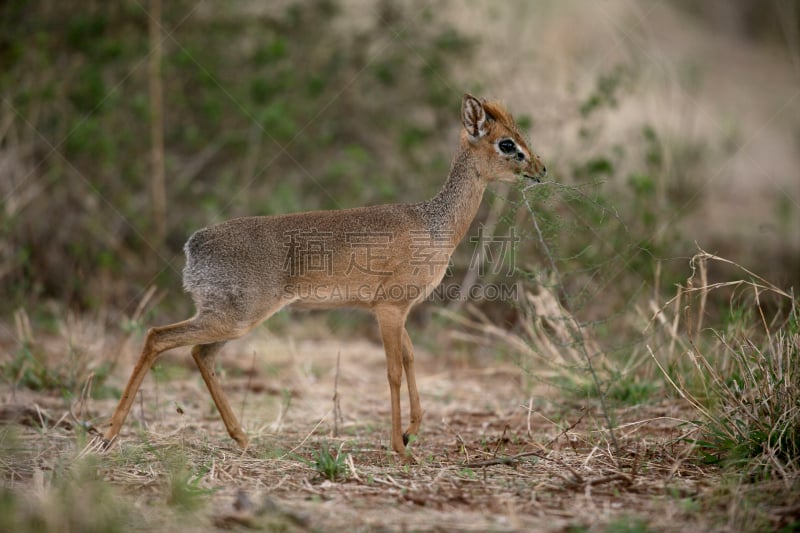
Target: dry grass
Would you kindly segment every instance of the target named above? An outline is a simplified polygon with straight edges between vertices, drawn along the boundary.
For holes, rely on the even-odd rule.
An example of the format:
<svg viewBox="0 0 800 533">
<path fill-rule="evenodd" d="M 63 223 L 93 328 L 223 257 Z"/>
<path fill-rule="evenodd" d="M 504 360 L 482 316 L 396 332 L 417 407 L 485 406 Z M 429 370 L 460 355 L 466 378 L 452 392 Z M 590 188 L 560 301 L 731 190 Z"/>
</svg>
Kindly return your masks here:
<svg viewBox="0 0 800 533">
<path fill-rule="evenodd" d="M 583 348 L 575 348 L 574 319 L 545 285 L 529 295 L 520 308 L 526 327 L 506 333 L 493 327 L 475 310 L 460 316 L 433 345 L 447 348 L 435 354 L 421 349 L 416 359 L 426 421 L 410 456 L 402 458 L 388 450 L 389 413 L 383 351 L 377 343 L 319 335 L 323 340 L 296 340 L 320 329 L 312 318 L 277 337 L 262 331 L 229 345 L 220 361 L 224 384 L 252 440 L 244 453 L 228 438 L 200 378 L 186 353 L 167 354 L 147 379 L 116 448 L 102 454 L 93 443 L 97 432 L 117 400 L 91 398 L 92 373 L 73 392 L 32 390 L 13 380 L 2 385 L 0 530 L 63 531 L 162 529 L 359 530 L 483 531 L 564 530 L 618 531 L 765 530 L 795 526 L 800 515 L 797 459 L 777 454 L 774 445 L 749 458 L 762 468 L 731 469 L 727 461 L 708 462 L 709 433 L 740 430 L 760 414 L 746 398 L 760 386 L 786 387 L 786 383 L 741 382 L 724 395 L 728 367 L 734 339 L 748 338 L 762 355 L 793 347 L 785 322 L 767 321 L 765 312 L 754 316 L 767 334 L 758 336 L 744 316 L 732 323 L 745 337 L 722 336 L 701 323 L 710 290 L 723 287 L 707 283 L 701 261 L 692 286 L 680 288 L 680 298 L 659 306 L 650 324 L 655 364 L 639 364 L 634 372 L 654 380 L 660 366 L 676 390 L 665 387 L 632 401 L 614 403 L 613 412 L 603 412 L 597 393 L 577 394 L 589 381 L 581 367 L 581 352 L 592 354 L 603 383 L 621 362 L 605 355 L 589 329 L 582 333 Z M 29 333 L 25 346 L 38 352 L 43 367 L 59 367 L 70 350 L 79 352 L 87 368 L 95 368 L 107 346 L 123 346 L 108 385 L 121 386 L 132 363 L 135 348 L 110 337 L 98 343 L 96 327 L 73 327 L 74 335 Z M 778 289 L 755 278 L 743 286 L 771 289 L 754 293 L 763 301 Z M 796 408 L 787 407 L 776 421 L 796 421 Z M 613 420 L 617 446 L 612 445 L 607 422 Z M 714 451 L 727 455 L 723 440 Z M 691 379 L 693 371 L 711 381 Z M 683 311 L 679 319 L 669 309 Z"/>
<path fill-rule="evenodd" d="M 14 402 L 29 409 L 7 414 L 16 423 L 1 430 L 3 484 L 21 499 L 13 516 L 53 513 L 53 501 L 63 501 L 64 486 L 78 491 L 88 477 L 126 529 L 169 528 L 179 523 L 197 531 L 220 528 L 399 530 L 562 530 L 568 527 L 603 529 L 609 524 L 645 525 L 666 530 L 707 527 L 707 517 L 693 513 L 716 483 L 717 467 L 700 466 L 687 458 L 688 446 L 683 440 L 693 414 L 680 401 L 668 400 L 619 412 L 620 455 L 611 451 L 596 402 L 554 396 L 555 388 L 527 386 L 524 372 L 515 364 L 503 362 L 487 365 L 473 359 L 467 366 L 457 355 L 419 353 L 418 362 L 425 417 L 422 434 L 413 447 L 413 457 L 399 458 L 388 450 L 388 405 L 381 347 L 361 341 L 277 341 L 264 335 L 232 345 L 222 359 L 233 404 L 242 406 L 244 424 L 253 439 L 251 447 L 243 453 L 227 437 L 198 376 L 188 365 L 188 357 L 170 356 L 160 372 L 173 378 L 148 379 L 118 447 L 103 455 L 91 450 L 85 421 L 101 422 L 113 409 L 115 400 L 86 400 L 81 424 L 70 413 L 70 404 L 63 399 L 19 389 Z M 344 455 L 348 472 L 335 483 L 324 478 L 313 466 L 314 457 L 324 445 Z M 333 398 L 337 352 L 342 354 L 337 390 L 342 416 L 334 436 Z M 85 529 L 93 512 L 88 504 L 72 502 L 75 506 L 87 505 L 68 529 Z M 264 349 L 285 356 L 261 358 Z M 10 400 L 12 391 L 4 385 L 3 402 Z M 120 385 L 124 374 L 113 378 Z"/>
<path fill-rule="evenodd" d="M 795 527 L 800 517 L 797 453 L 780 438 L 796 435 L 797 408 L 778 402 L 795 398 L 796 304 L 790 295 L 747 271 L 749 281 L 708 283 L 706 263 L 718 260 L 737 270 L 742 267 L 703 252 L 695 258 L 696 271 L 673 300 L 652 306 L 644 327 L 653 357 L 633 364 L 610 357 L 588 326 L 577 337 L 572 329 L 578 324 L 547 282 L 529 293 L 519 307 L 522 327 L 509 332 L 495 327 L 476 309 L 446 316 L 451 323 L 430 346 L 445 347 L 436 353 L 418 350 L 418 379 L 425 411 L 423 430 L 407 458 L 388 450 L 389 413 L 383 351 L 379 344 L 363 340 L 337 339 L 311 317 L 275 336 L 262 331 L 228 345 L 220 363 L 225 387 L 252 441 L 244 453 L 228 438 L 199 375 L 185 353 L 166 354 L 146 381 L 117 446 L 104 454 L 94 438 L 116 403 L 116 397 L 93 397 L 94 372 L 109 346 L 119 347 L 117 365 L 105 386 L 121 387 L 135 357 L 136 342 L 101 331 L 96 321 L 67 320 L 52 333 L 36 332 L 22 313 L 17 319 L 22 345 L 4 336 L 4 365 L 23 349 L 36 354 L 42 368 L 61 368 L 79 353 L 84 382 L 76 386 L 34 391 L 12 378 L 0 388 L 0 478 L 0 530 L 55 531 L 264 529 L 268 530 L 573 531 L 765 530 Z M 751 299 L 732 296 L 732 309 L 751 308 L 757 313 L 727 319 L 728 330 L 710 328 L 709 295 L 716 290 L 744 288 L 750 289 Z M 614 403 L 606 413 L 581 358 L 592 356 L 607 400 L 615 400 L 613 385 L 634 387 L 637 379 L 663 379 L 666 386 Z M 773 435 L 781 436 L 737 462 L 728 460 L 732 453 L 753 448 L 736 446 L 738 436 Z M 769 295 L 789 301 L 789 314 L 768 305 Z M 756 358 L 735 357 L 746 340 Z M 763 417 L 763 405 L 769 405 L 776 418 Z M 607 420 L 612 420 L 617 445 L 613 445 Z M 767 380 L 765 367 L 784 379 Z M 733 369 L 744 379 L 730 381 Z"/>
<path fill-rule="evenodd" d="M 47 331 L 34 328 L 23 312 L 17 314 L 16 334 L 1 337 L 4 370 L 31 354 L 46 376 L 77 361 L 80 373 L 53 373 L 60 386 L 33 390 L 12 372 L 0 387 L 0 531 L 57 531 L 262 529 L 288 531 L 320 530 L 523 531 L 769 530 L 795 527 L 800 521 L 798 463 L 795 442 L 797 415 L 796 399 L 797 309 L 794 297 L 734 264 L 701 251 L 691 278 L 668 303 L 648 302 L 652 312 L 630 313 L 625 320 L 641 321 L 652 357 L 639 357 L 647 345 L 635 346 L 627 361 L 610 356 L 599 339 L 564 307 L 547 279 L 520 303 L 520 328 L 509 331 L 494 326 L 477 308 L 451 315 L 439 338 L 418 338 L 417 345 L 437 346 L 437 352 L 418 350 L 418 379 L 426 419 L 409 457 L 399 457 L 388 449 L 389 406 L 382 346 L 371 341 L 335 338 L 312 317 L 285 324 L 279 337 L 262 331 L 228 345 L 220 361 L 224 385 L 252 441 L 244 453 L 228 438 L 199 375 L 186 353 L 166 354 L 146 380 L 117 447 L 103 454 L 93 440 L 116 404 L 116 395 L 95 394 L 122 386 L 135 358 L 139 334 L 111 335 L 95 320 L 69 317 Z M 720 261 L 742 276 L 720 284 L 708 282 L 707 262 Z M 731 290 L 731 316 L 715 317 L 709 308 L 716 290 Z M 634 389 L 638 379 L 663 380 L 664 386 L 620 400 L 613 387 Z M 104 384 L 96 373 L 112 346 L 116 365 Z M 600 382 L 589 378 L 583 362 L 592 357 Z M 765 435 L 766 446 L 753 448 L 750 441 Z M 605 409 L 599 399 L 615 400 Z M 614 445 L 607 421 L 613 421 Z"/>
<path fill-rule="evenodd" d="M 797 363 L 800 352 L 800 309 L 794 296 L 736 263 L 701 250 L 692 260 L 692 276 L 679 288 L 676 296 L 655 313 L 653 320 L 664 326 L 670 343 L 663 343 L 657 355 L 649 345 L 648 350 L 653 360 L 675 391 L 702 415 L 706 422 L 703 440 L 696 441 L 710 462 L 739 462 L 753 477 L 782 480 L 790 491 L 800 478 L 800 368 Z M 718 291 L 729 296 L 729 316 L 711 326 L 707 325 L 706 303 Z M 709 262 L 732 269 L 742 275 L 742 279 L 712 283 L 708 281 Z M 678 369 L 666 370 L 665 364 L 686 363 Z M 672 317 L 668 317 L 670 308 L 677 310 Z M 678 335 L 679 328 L 685 330 L 685 335 Z"/>
</svg>

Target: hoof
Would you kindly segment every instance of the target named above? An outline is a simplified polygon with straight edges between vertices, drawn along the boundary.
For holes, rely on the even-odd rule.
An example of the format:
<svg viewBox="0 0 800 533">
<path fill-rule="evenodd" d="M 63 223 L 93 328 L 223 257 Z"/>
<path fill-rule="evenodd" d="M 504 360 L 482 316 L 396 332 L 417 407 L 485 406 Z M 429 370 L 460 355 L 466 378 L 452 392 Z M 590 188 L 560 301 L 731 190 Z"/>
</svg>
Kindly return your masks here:
<svg viewBox="0 0 800 533">
<path fill-rule="evenodd" d="M 104 437 L 96 436 L 92 438 L 86 448 L 100 453 L 104 453 L 110 450 L 116 442 L 116 437 L 109 439 Z"/>
<path fill-rule="evenodd" d="M 404 446 L 408 446 L 409 443 L 411 439 L 411 436 L 406 432 L 404 432 L 402 437 Z"/>
<path fill-rule="evenodd" d="M 242 434 L 233 437 L 234 440 L 242 451 L 246 451 L 248 449 L 249 445 L 249 440 L 247 436 L 242 433 Z"/>
</svg>

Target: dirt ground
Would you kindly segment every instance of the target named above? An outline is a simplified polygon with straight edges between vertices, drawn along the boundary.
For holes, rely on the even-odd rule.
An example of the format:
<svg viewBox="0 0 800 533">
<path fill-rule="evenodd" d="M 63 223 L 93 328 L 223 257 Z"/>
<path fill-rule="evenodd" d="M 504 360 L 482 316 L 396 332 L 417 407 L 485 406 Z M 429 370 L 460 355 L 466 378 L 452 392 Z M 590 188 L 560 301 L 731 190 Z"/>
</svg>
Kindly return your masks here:
<svg viewBox="0 0 800 533">
<path fill-rule="evenodd" d="M 382 347 L 367 340 L 310 341 L 272 335 L 263 330 L 227 346 L 220 357 L 224 386 L 252 442 L 244 453 L 228 437 L 191 358 L 180 350 L 166 355 L 146 380 L 116 447 L 102 455 L 101 477 L 131 496 L 146 518 L 151 505 L 164 505 L 165 454 L 186 458 L 194 487 L 210 490 L 203 506 L 186 522 L 190 530 L 253 528 L 272 530 L 435 531 L 563 531 L 576 529 L 637 531 L 644 530 L 680 531 L 714 529 L 696 503 L 712 494 L 718 473 L 687 459 L 688 445 L 680 440 L 693 427 L 685 422 L 692 417 L 677 400 L 615 410 L 619 452 L 614 451 L 596 402 L 562 398 L 558 389 L 529 379 L 515 363 L 495 358 L 417 350 L 417 375 L 425 415 L 420 436 L 412 447 L 413 456 L 402 458 L 389 451 L 389 403 Z M 14 405 L 36 409 L 19 430 L 23 448 L 39 450 L 30 464 L 17 463 L 13 486 L 26 491 L 82 441 L 71 419 L 101 427 L 115 407 L 115 399 L 67 403 L 63 399 L 4 386 L 0 395 L 4 409 Z M 325 444 L 343 456 L 349 470 L 334 481 L 324 479 L 313 466 L 313 458 Z M 125 356 L 109 382 L 121 389 L 134 358 Z M 90 443 L 77 456 L 96 454 Z M 333 393 L 337 392 L 340 417 L 335 416 Z M 150 517 L 150 524 L 158 527 L 160 518 Z"/>
</svg>

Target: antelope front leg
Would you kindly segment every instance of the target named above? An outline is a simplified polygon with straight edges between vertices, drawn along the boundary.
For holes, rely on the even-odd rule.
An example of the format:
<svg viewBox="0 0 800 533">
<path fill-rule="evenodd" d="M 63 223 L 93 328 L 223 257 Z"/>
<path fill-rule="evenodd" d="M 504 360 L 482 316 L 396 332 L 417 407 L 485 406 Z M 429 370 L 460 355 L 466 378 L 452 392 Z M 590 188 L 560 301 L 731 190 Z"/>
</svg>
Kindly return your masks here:
<svg viewBox="0 0 800 533">
<path fill-rule="evenodd" d="M 387 368 L 387 374 L 390 388 L 392 428 L 391 435 L 392 448 L 399 454 L 405 454 L 405 444 L 402 429 L 402 423 L 400 407 L 400 390 L 403 368 L 403 330 L 404 314 L 393 309 L 376 313 L 379 323 L 386 356 Z"/>
<path fill-rule="evenodd" d="M 408 444 L 411 436 L 416 436 L 419 430 L 422 414 L 420 402 L 416 382 L 414 364 L 414 351 L 412 342 L 405 328 L 403 328 L 402 335 L 402 361 L 406 377 L 410 406 L 410 423 L 407 429 L 403 435 L 404 444 Z"/>
</svg>

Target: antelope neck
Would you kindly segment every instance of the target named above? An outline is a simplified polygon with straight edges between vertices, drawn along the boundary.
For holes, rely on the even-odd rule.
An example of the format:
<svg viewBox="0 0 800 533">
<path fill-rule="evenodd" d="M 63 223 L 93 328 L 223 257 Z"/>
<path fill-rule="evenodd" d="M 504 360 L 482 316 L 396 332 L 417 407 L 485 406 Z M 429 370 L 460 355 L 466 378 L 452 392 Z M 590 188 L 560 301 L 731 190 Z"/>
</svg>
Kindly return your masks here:
<svg viewBox="0 0 800 533">
<path fill-rule="evenodd" d="M 451 238 L 454 247 L 464 237 L 480 205 L 486 185 L 485 181 L 479 174 L 473 157 L 468 149 L 462 145 L 453 160 L 448 177 L 441 189 L 433 198 L 419 205 L 430 230 L 444 233 Z"/>
</svg>

